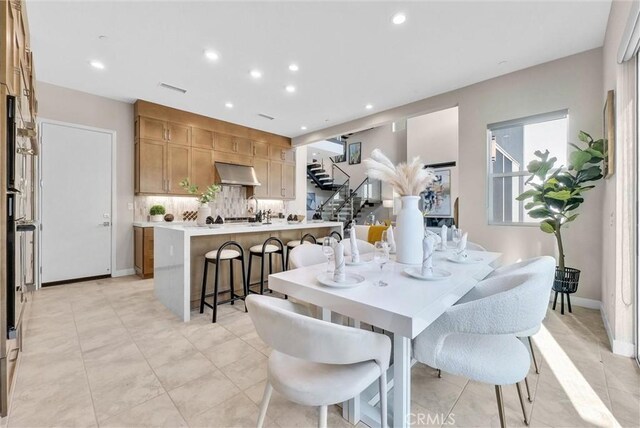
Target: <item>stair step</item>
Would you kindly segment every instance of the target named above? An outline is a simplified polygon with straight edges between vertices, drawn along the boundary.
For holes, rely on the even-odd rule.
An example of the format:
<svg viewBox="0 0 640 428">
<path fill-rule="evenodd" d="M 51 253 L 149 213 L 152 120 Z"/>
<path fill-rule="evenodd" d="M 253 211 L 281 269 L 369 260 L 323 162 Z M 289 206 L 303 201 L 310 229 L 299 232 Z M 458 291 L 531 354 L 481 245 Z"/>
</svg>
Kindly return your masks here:
<svg viewBox="0 0 640 428">
<path fill-rule="evenodd" d="M 312 172 L 317 171 L 323 170 L 324 169 L 320 166 L 316 166 L 318 167 L 312 167 L 307 169 Z"/>
</svg>

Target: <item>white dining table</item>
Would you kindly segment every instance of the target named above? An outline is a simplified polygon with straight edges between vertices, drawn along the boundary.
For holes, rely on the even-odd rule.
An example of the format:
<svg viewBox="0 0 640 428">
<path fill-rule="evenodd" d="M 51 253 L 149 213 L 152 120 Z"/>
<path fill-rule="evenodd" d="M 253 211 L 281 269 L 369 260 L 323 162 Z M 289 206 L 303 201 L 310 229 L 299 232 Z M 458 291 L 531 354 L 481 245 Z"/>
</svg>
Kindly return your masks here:
<svg viewBox="0 0 640 428">
<path fill-rule="evenodd" d="M 372 262 L 356 266 L 346 266 L 347 272 L 358 273 L 366 278 L 362 284 L 352 288 L 335 288 L 322 285 L 316 277 L 327 270 L 327 263 L 286 271 L 269 276 L 269 288 L 293 298 L 321 307 L 324 319 L 331 321 L 331 312 L 349 318 L 350 325 L 357 327 L 363 322 L 393 334 L 393 364 L 389 371 L 390 404 L 389 417 L 394 427 L 405 427 L 410 425 L 411 379 L 410 373 L 412 364 L 411 341 L 494 269 L 492 266 L 502 254 L 492 252 L 468 251 L 469 257 L 478 261 L 471 263 L 457 263 L 447 260 L 454 253 L 448 251 L 435 253 L 433 264 L 435 269 L 443 269 L 451 273 L 449 277 L 436 281 L 425 281 L 412 278 L 403 271 L 411 266 L 390 261 L 382 274 L 388 285 L 383 287 L 376 285 L 381 275 L 378 265 Z M 379 413 L 374 407 L 379 397 L 373 392 L 369 394 L 364 393 L 344 405 L 343 414 L 353 425 L 361 420 L 370 426 L 380 426 Z M 373 384 L 369 391 L 375 391 Z"/>
</svg>

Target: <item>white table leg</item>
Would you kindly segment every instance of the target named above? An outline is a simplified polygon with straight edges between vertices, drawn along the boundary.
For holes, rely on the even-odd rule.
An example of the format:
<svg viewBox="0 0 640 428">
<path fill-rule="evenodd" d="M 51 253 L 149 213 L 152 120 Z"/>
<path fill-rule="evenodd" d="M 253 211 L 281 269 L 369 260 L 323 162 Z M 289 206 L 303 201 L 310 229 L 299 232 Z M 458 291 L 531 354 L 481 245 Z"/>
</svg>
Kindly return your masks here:
<svg viewBox="0 0 640 428">
<path fill-rule="evenodd" d="M 393 427 L 407 427 L 409 424 L 411 380 L 411 339 L 400 335 L 396 333 L 394 336 L 394 363 L 393 368 L 394 372 L 393 401 Z"/>
</svg>

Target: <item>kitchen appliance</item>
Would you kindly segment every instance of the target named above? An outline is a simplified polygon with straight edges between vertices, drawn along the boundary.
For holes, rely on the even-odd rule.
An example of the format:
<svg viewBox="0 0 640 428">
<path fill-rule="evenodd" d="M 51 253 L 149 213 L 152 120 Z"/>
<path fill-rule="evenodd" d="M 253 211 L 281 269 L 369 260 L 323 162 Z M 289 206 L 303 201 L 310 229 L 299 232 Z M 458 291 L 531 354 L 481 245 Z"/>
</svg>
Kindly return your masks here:
<svg viewBox="0 0 640 428">
<path fill-rule="evenodd" d="M 248 166 L 215 162 L 216 176 L 216 184 L 229 185 L 254 186 L 260 186 L 261 184 L 258 180 L 254 169 L 252 166 Z"/>
</svg>

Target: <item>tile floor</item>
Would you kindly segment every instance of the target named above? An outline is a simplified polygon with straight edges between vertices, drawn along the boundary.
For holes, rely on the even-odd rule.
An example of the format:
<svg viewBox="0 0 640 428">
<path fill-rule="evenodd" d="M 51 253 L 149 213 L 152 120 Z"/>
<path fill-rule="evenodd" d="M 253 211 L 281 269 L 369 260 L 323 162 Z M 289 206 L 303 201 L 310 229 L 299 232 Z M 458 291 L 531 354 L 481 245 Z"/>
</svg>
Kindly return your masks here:
<svg viewBox="0 0 640 428">
<path fill-rule="evenodd" d="M 8 427 L 79 426 L 137 427 L 141 426 L 254 427 L 264 385 L 268 348 L 258 337 L 242 305 L 220 307 L 221 315 L 217 324 L 211 324 L 208 316 L 196 315 L 190 323 L 181 323 L 153 297 L 152 281 L 126 277 L 73 284 L 43 289 L 34 296 L 27 315 L 24 351 L 20 365 L 10 415 L 1 424 Z M 611 355 L 599 312 L 576 307 L 573 315 L 560 316 L 558 312 L 549 311 L 544 327 L 534 338 L 542 367 L 539 376 L 532 372 L 529 378 L 534 402 L 526 405 L 533 426 L 573 427 L 592 426 L 640 426 L 640 372 L 633 360 Z M 412 373 L 412 425 L 499 426 L 493 388 L 444 373 L 440 380 L 432 368 L 417 364 Z M 287 402 L 275 394 L 269 409 L 267 427 L 316 427 L 316 410 Z M 523 426 L 515 387 L 504 387 L 508 426 Z M 329 416 L 329 426 L 348 426 L 335 406 Z"/>
</svg>

